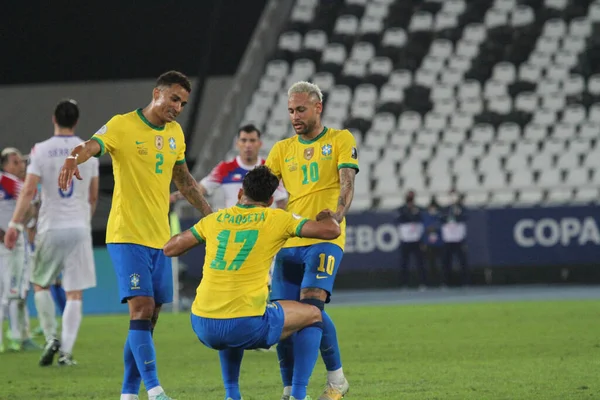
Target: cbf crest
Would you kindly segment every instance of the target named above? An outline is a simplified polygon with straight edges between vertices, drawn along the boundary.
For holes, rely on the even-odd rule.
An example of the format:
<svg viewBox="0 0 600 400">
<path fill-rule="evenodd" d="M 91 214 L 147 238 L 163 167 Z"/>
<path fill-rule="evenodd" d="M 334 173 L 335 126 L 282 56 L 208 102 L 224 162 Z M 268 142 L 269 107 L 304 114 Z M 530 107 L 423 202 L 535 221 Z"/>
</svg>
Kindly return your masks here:
<svg viewBox="0 0 600 400">
<path fill-rule="evenodd" d="M 330 144 L 326 144 L 321 147 L 321 152 L 323 156 L 327 156 L 331 155 L 332 151 L 332 145 Z"/>
<path fill-rule="evenodd" d="M 130 275 L 130 281 L 131 289 L 135 290 L 140 288 L 139 283 L 140 285 L 140 279 L 139 274 L 135 273 Z"/>
<path fill-rule="evenodd" d="M 175 150 L 176 148 L 176 142 L 174 137 L 171 137 L 168 139 L 169 147 L 171 150 Z"/>
<path fill-rule="evenodd" d="M 164 144 L 164 140 L 162 136 L 158 135 L 156 136 L 155 137 L 155 146 L 157 150 L 162 150 Z"/>
<path fill-rule="evenodd" d="M 314 148 L 312 147 L 308 148 L 307 147 L 304 151 L 304 158 L 307 160 L 311 160 L 314 154 Z"/>
</svg>

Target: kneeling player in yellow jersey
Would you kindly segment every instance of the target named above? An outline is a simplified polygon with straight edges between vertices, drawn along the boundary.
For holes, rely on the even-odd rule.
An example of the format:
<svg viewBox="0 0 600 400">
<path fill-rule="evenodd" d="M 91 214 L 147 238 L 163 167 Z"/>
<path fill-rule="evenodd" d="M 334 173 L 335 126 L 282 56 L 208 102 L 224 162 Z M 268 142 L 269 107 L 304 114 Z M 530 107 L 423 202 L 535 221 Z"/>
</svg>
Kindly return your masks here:
<svg viewBox="0 0 600 400">
<path fill-rule="evenodd" d="M 237 205 L 212 214 L 204 218 L 189 230 L 173 237 L 163 248 L 166 256 L 177 256 L 202 242 L 206 242 L 206 255 L 203 271 L 203 278 L 198 288 L 191 315 L 192 326 L 200 341 L 209 348 L 219 350 L 223 378 L 227 400 L 240 400 L 239 375 L 244 349 L 267 348 L 295 333 L 294 370 L 291 398 L 300 400 L 311 399 L 306 394 L 306 387 L 318 357 L 322 328 L 321 310 L 311 298 L 300 302 L 284 300 L 267 304 L 268 292 L 267 284 L 271 260 L 289 238 L 298 236 L 331 240 L 336 238 L 342 233 L 330 210 L 323 210 L 317 217 L 317 221 L 311 221 L 282 210 L 269 208 L 273 200 L 272 195 L 280 181 L 267 167 L 261 166 L 249 172 L 244 179 Z"/>
</svg>

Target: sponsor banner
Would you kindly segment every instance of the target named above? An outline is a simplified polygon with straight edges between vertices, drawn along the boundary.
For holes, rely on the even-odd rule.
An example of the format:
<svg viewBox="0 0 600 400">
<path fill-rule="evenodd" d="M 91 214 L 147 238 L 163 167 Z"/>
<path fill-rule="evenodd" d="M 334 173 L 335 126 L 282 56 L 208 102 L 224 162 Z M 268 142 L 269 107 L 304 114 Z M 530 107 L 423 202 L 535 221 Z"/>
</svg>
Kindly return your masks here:
<svg viewBox="0 0 600 400">
<path fill-rule="evenodd" d="M 469 263 L 474 267 L 488 267 L 585 264 L 600 262 L 600 209 L 596 207 L 585 207 L 559 207 L 469 210 L 467 224 L 467 246 Z M 396 213 L 392 212 L 379 213 L 373 212 L 348 215 L 347 221 L 346 244 L 344 256 L 339 273 L 368 269 L 398 269 L 401 260 L 400 247 L 400 229 Z M 200 246 L 180 257 L 191 276 L 200 277 L 204 256 L 204 247 Z M 189 228 L 195 221 L 182 221 L 182 228 Z"/>
</svg>

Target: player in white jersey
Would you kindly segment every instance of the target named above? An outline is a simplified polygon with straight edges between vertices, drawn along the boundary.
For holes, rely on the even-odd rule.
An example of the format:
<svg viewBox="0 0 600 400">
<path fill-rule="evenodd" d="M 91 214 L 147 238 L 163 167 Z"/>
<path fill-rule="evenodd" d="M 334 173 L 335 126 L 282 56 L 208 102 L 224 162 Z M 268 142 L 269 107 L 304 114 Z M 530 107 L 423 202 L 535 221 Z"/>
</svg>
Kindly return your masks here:
<svg viewBox="0 0 600 400">
<path fill-rule="evenodd" d="M 8 349 L 12 351 L 27 350 L 39 350 L 40 346 L 33 341 L 29 330 L 29 317 L 26 305 L 26 300 L 30 285 L 29 280 L 30 265 L 28 258 L 28 245 L 25 234 L 12 250 L 8 250 L 4 245 L 0 245 L 4 257 L 0 257 L 0 269 L 3 273 L 4 291 L 3 302 L 8 309 L 10 325 L 7 333 L 8 343 Z M 2 201 L 0 207 L 2 216 L 6 225 L 13 213 L 17 198 L 25 176 L 25 160 L 19 151 L 13 148 L 8 148 L 2 151 L 2 161 L 4 174 L 0 181 L 0 189 Z M 35 207 L 31 206 L 28 211 L 28 220 L 32 215 Z"/>
<path fill-rule="evenodd" d="M 16 201 L 22 188 L 23 183 L 21 178 L 24 170 L 24 165 L 21 153 L 16 148 L 5 148 L 0 154 L 0 165 L 2 170 L 0 173 L 0 236 L 4 236 L 8 230 L 11 217 L 16 205 Z M 24 244 L 22 237 L 15 245 L 13 251 L 0 244 L 0 352 L 4 352 L 2 323 L 9 307 L 10 294 L 11 290 L 11 279 L 13 271 L 13 266 L 17 262 L 19 251 L 23 249 Z M 18 318 L 10 321 L 10 325 L 14 327 L 18 324 Z M 10 348 L 14 350 L 19 350 L 12 342 Z M 9 315 L 14 319 L 14 313 L 10 311 Z"/>
<path fill-rule="evenodd" d="M 55 354 L 60 350 L 58 365 L 73 365 L 72 352 L 82 318 L 82 291 L 96 286 L 96 278 L 91 239 L 91 217 L 95 209 L 98 193 L 98 164 L 96 159 L 81 165 L 80 172 L 83 180 L 75 182 L 65 191 L 59 189 L 56 183 L 65 157 L 69 155 L 72 149 L 84 141 L 74 135 L 74 128 L 79 117 L 78 107 L 73 100 L 65 100 L 58 103 L 53 116 L 54 136 L 46 141 L 36 144 L 31 152 L 25 183 L 10 223 L 10 227 L 5 236 L 5 245 L 11 249 L 23 228 L 23 217 L 36 192 L 36 186 L 41 182 L 41 205 L 38 218 L 34 265 L 31 280 L 34 285 L 36 309 L 46 338 L 46 346 L 40 360 L 40 366 L 52 365 Z M 67 301 L 63 315 L 61 341 L 56 338 L 55 306 L 49 287 L 62 271 L 63 277 L 62 283 L 67 294 Z"/>
<path fill-rule="evenodd" d="M 237 146 L 239 153 L 233 160 L 221 162 L 215 166 L 209 175 L 202 179 L 199 183 L 204 195 L 213 195 L 217 189 L 221 189 L 224 196 L 224 208 L 234 207 L 237 204 L 239 191 L 242 187 L 242 181 L 248 172 L 258 166 L 263 165 L 266 161 L 258 155 L 262 144 L 260 131 L 256 126 L 249 124 L 240 128 L 237 137 Z M 281 184 L 273 195 L 274 199 L 274 207 L 285 209 L 287 201 L 287 193 Z M 183 198 L 178 192 L 174 192 L 171 197 L 172 202 Z"/>
</svg>

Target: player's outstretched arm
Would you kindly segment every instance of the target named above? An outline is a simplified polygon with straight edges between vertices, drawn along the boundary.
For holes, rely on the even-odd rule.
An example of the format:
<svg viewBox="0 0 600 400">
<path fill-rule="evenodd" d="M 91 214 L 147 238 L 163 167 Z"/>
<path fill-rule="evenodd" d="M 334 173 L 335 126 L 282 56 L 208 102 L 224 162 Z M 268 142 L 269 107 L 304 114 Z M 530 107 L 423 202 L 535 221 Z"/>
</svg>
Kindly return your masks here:
<svg viewBox="0 0 600 400">
<path fill-rule="evenodd" d="M 180 255 L 199 244 L 200 242 L 193 234 L 190 230 L 181 233 L 174 236 L 167 242 L 163 248 L 164 254 L 169 257 L 175 257 Z"/>
<path fill-rule="evenodd" d="M 330 211 L 326 210 L 328 215 L 324 215 L 325 210 L 319 214 L 316 221 L 312 220 L 307 221 L 302 227 L 300 232 L 300 236 L 306 238 L 313 238 L 327 240 L 333 240 L 340 236 L 341 230 L 339 223 L 335 220 L 333 215 Z"/>
<path fill-rule="evenodd" d="M 354 187 L 356 172 L 355 168 L 350 168 L 344 167 L 339 170 L 340 188 L 340 192 L 337 209 L 335 215 L 336 221 L 341 222 L 347 213 L 350 208 L 353 199 L 354 193 Z"/>
<path fill-rule="evenodd" d="M 204 197 L 202 188 L 190 173 L 186 163 L 185 162 L 180 164 L 176 164 L 173 169 L 173 178 L 178 190 L 183 197 L 187 199 L 189 203 L 193 206 L 201 213 L 203 217 L 212 213 L 212 209 Z"/>
<path fill-rule="evenodd" d="M 88 140 L 75 147 L 65 161 L 59 175 L 58 185 L 62 190 L 66 190 L 70 187 L 73 175 L 77 176 L 77 179 L 82 180 L 77 166 L 85 162 L 102 151 L 100 144 L 95 140 Z"/>
</svg>

